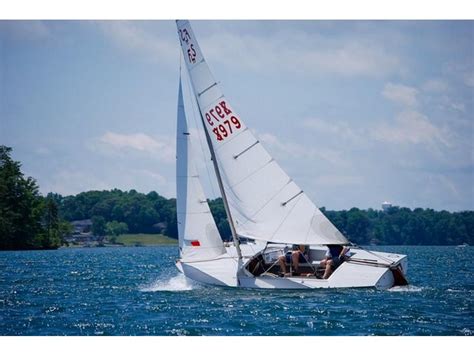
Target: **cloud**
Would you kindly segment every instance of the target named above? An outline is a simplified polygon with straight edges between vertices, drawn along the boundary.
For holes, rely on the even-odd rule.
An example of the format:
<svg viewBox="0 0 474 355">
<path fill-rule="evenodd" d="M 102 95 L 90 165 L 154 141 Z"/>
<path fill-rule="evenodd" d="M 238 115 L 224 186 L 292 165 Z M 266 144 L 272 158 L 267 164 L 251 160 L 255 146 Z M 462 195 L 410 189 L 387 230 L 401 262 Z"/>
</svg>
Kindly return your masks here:
<svg viewBox="0 0 474 355">
<path fill-rule="evenodd" d="M 161 160 L 165 162 L 175 162 L 175 151 L 174 140 L 167 137 L 162 137 L 155 139 L 144 133 L 126 134 L 122 134 L 108 131 L 89 145 L 92 150 L 96 150 L 107 153 L 111 150 L 114 152 L 128 152 L 133 151 L 153 154 L 154 155 Z"/>
<path fill-rule="evenodd" d="M 311 34 L 301 31 L 278 32 L 272 35 L 267 34 L 264 36 L 235 34 L 221 31 L 201 40 L 203 52 L 210 61 L 254 71 L 296 73 L 307 75 L 335 74 L 343 76 L 360 76 L 379 77 L 398 71 L 400 66 L 400 59 L 389 51 L 382 43 L 366 42 L 362 41 L 354 42 L 353 38 L 338 38 L 333 36 L 330 41 L 326 38 L 317 34 Z"/>
<path fill-rule="evenodd" d="M 150 178 L 159 185 L 162 186 L 166 185 L 167 183 L 167 179 L 162 175 L 156 172 L 145 169 L 140 169 L 142 170 L 137 170 L 136 172 L 146 177 Z"/>
<path fill-rule="evenodd" d="M 126 169 L 108 166 L 105 170 L 96 169 L 93 171 L 72 170 L 69 168 L 63 169 L 42 179 L 41 184 L 41 191 L 45 194 L 52 191 L 64 195 L 74 195 L 83 191 L 96 190 L 109 190 L 113 188 L 117 188 L 125 190 L 136 189 L 145 192 L 155 190 L 166 196 L 173 196 L 175 189 L 174 183 L 170 184 L 168 180 L 158 172 L 147 169 L 134 169 L 130 167 Z"/>
<path fill-rule="evenodd" d="M 319 132 L 326 136 L 331 134 L 338 141 L 343 140 L 348 141 L 354 144 L 359 145 L 363 144 L 366 140 L 365 133 L 363 129 L 354 129 L 346 122 L 339 121 L 337 122 L 333 120 L 316 118 L 308 118 L 302 122 L 302 127 L 309 129 Z"/>
<path fill-rule="evenodd" d="M 462 112 L 465 112 L 465 105 L 463 103 L 457 102 L 450 102 L 450 107 L 454 110 Z"/>
<path fill-rule="evenodd" d="M 87 171 L 70 170 L 66 169 L 53 174 L 52 179 L 48 176 L 45 182 L 42 182 L 42 186 L 41 190 L 45 193 L 52 192 L 58 193 L 62 195 L 73 195 L 84 191 L 93 190 L 107 190 L 115 187 Z"/>
<path fill-rule="evenodd" d="M 440 79 L 430 79 L 425 82 L 421 86 L 424 91 L 429 92 L 436 93 L 440 93 L 445 92 L 449 90 L 449 85 L 444 81 Z"/>
<path fill-rule="evenodd" d="M 157 33 L 148 32 L 142 26 L 143 22 L 139 21 L 101 21 L 97 24 L 107 38 L 108 38 L 120 49 L 131 52 L 135 55 L 139 54 L 143 54 L 146 58 L 163 62 L 174 63 L 178 57 L 179 50 L 178 39 L 174 42 L 164 39 Z"/>
<path fill-rule="evenodd" d="M 389 143 L 416 144 L 429 143 L 434 144 L 439 142 L 446 146 L 450 145 L 445 136 L 444 132 L 429 121 L 428 117 L 416 111 L 408 110 L 410 111 L 404 111 L 398 114 L 395 119 L 395 123 L 391 125 L 385 124 L 379 126 L 372 130 L 372 136 L 377 140 Z"/>
<path fill-rule="evenodd" d="M 465 85 L 470 87 L 474 87 L 474 71 L 470 71 L 465 73 L 464 74 L 464 81 Z"/>
<path fill-rule="evenodd" d="M 383 40 L 367 36 L 354 42 L 354 36 L 331 35 L 330 37 L 313 32 L 309 33 L 299 29 L 266 31 L 259 26 L 257 34 L 243 34 L 241 29 L 235 33 L 230 30 L 231 26 L 221 26 L 208 36 L 198 33 L 198 39 L 205 56 L 212 63 L 217 63 L 232 67 L 232 69 L 251 70 L 257 72 L 299 73 L 305 75 L 334 74 L 344 76 L 360 76 L 379 77 L 400 71 L 400 59 Z M 153 32 L 147 28 L 147 23 L 142 21 L 97 21 L 102 33 L 119 48 L 134 54 L 143 54 L 148 58 L 171 64 L 177 61 L 180 49 L 177 39 L 171 41 L 169 36 L 160 36 L 154 27 Z"/>
<path fill-rule="evenodd" d="M 332 149 L 319 147 L 318 149 L 290 141 L 283 142 L 274 135 L 270 133 L 262 133 L 257 135 L 264 144 L 264 146 L 268 146 L 281 158 L 294 160 L 297 159 L 318 159 L 326 161 L 337 166 L 345 166 L 349 164 L 343 156 L 342 152 Z"/>
<path fill-rule="evenodd" d="M 416 106 L 418 103 L 417 98 L 418 90 L 412 87 L 399 84 L 387 83 L 382 91 L 382 95 L 389 100 L 399 104 L 403 106 L 410 107 Z"/>
</svg>

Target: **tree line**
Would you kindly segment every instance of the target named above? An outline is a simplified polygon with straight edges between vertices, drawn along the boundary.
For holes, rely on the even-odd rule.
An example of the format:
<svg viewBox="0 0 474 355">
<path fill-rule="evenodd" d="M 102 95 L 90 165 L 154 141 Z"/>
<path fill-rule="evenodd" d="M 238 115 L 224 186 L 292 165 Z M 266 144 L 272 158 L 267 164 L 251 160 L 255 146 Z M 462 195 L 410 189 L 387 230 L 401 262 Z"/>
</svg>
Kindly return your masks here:
<svg viewBox="0 0 474 355">
<path fill-rule="evenodd" d="M 458 245 L 463 243 L 474 244 L 474 211 L 452 212 L 418 208 L 412 210 L 405 207 L 394 206 L 385 211 L 372 209 L 362 210 L 355 208 L 339 211 L 330 211 L 323 208 L 321 210 L 332 223 L 352 242 L 361 245 L 375 244 L 384 245 Z"/>
<path fill-rule="evenodd" d="M 168 199 L 153 191 L 146 194 L 134 190 L 126 191 L 115 189 L 108 191 L 89 191 L 70 196 L 51 193 L 44 197 L 40 195 L 37 183 L 33 178 L 24 176 L 21 170 L 21 164 L 10 159 L 11 148 L 0 146 L 0 249 L 40 249 L 57 248 L 62 244 L 64 237 L 72 232 L 71 222 L 77 220 L 92 219 L 92 230 L 95 235 L 104 235 L 115 236 L 125 233 L 159 233 L 177 239 L 176 200 L 172 198 Z M 389 245 L 455 245 L 465 243 L 474 244 L 474 211 L 452 212 L 418 208 L 413 210 L 403 207 L 393 207 L 386 211 L 370 209 L 362 210 L 355 208 L 341 211 L 321 210 L 328 218 L 351 242 L 362 245 L 372 244 Z M 218 228 L 224 240 L 231 240 L 231 234 L 222 200 L 218 199 L 208 201 Z"/>
<path fill-rule="evenodd" d="M 348 210 L 336 211 L 326 210 L 323 206 L 321 210 L 336 227 L 352 242 L 361 245 L 375 244 L 386 245 L 456 245 L 464 243 L 474 245 L 474 211 L 459 212 L 437 211 L 419 208 L 412 210 L 408 208 L 394 206 L 385 211 L 371 209 L 365 210 L 354 208 Z M 74 196 L 63 197 L 59 195 L 54 196 L 59 206 L 60 216 L 68 221 L 90 218 L 97 220 L 105 227 L 111 222 L 116 226 L 120 223 L 132 233 L 152 233 L 160 232 L 172 238 L 177 238 L 176 209 L 176 200 L 166 198 L 153 191 L 147 194 L 140 193 L 134 190 L 124 191 L 115 189 L 110 191 L 94 191 L 84 192 Z M 208 201 L 218 228 L 224 240 L 231 240 L 231 234 L 222 200 L 222 198 Z"/>
</svg>

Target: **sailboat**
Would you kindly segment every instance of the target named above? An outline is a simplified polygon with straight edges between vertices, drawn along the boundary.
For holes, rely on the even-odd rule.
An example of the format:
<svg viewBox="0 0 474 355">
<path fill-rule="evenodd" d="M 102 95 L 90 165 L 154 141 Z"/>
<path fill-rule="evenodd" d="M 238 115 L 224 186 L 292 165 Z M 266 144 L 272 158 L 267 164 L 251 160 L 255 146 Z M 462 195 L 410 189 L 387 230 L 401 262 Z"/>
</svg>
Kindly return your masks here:
<svg viewBox="0 0 474 355">
<path fill-rule="evenodd" d="M 177 20 L 177 29 L 190 84 L 203 128 L 232 235 L 232 243 L 224 243 L 220 235 L 210 210 L 195 163 L 197 150 L 193 148 L 184 105 L 181 80 L 179 85 L 177 119 L 177 214 L 180 256 L 175 265 L 186 277 L 201 283 L 220 286 L 271 289 L 303 289 L 371 287 L 383 289 L 406 284 L 407 260 L 406 255 L 370 251 L 353 245 L 323 214 L 296 183 L 292 180 L 271 156 L 241 118 L 221 91 L 219 83 L 215 80 L 205 59 L 188 20 Z M 350 248 L 343 263 L 327 278 L 321 278 L 320 262 L 325 258 L 328 246 L 338 245 Z M 307 259 L 299 265 L 298 274 L 292 272 L 284 274 L 280 273 L 279 259 L 295 245 L 308 245 Z"/>
</svg>

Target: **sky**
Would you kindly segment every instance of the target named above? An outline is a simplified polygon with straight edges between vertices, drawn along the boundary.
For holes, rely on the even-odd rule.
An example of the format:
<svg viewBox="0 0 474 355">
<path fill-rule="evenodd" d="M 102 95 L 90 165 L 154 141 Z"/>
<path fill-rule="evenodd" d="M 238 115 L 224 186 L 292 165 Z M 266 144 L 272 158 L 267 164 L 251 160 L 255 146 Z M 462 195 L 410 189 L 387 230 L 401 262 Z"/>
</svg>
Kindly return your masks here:
<svg viewBox="0 0 474 355">
<path fill-rule="evenodd" d="M 190 21 L 204 55 L 228 100 L 270 153 L 316 204 L 330 209 L 369 208 L 380 209 L 383 201 L 411 208 L 419 207 L 453 211 L 474 210 L 474 21 L 199 21 Z M 118 189 L 146 192 L 154 190 L 166 197 L 175 197 L 175 148 L 177 97 L 180 61 L 180 49 L 174 21 L 0 21 L 0 143 L 13 148 L 13 159 L 21 161 L 24 173 L 37 179 L 42 194 L 53 192 L 68 195 L 90 190 Z M 203 136 L 196 144 L 201 154 L 199 167 L 208 197 L 216 197 L 218 192 Z M 189 123 L 198 131 L 196 107 L 191 106 L 190 86 L 184 83 Z"/>
</svg>

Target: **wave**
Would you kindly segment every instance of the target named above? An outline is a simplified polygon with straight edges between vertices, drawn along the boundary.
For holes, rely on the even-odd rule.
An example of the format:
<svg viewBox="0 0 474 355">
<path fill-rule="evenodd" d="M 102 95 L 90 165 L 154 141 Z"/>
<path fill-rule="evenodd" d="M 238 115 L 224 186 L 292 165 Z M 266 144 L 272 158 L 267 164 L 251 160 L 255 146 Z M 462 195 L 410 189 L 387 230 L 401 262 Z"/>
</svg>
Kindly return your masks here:
<svg viewBox="0 0 474 355">
<path fill-rule="evenodd" d="M 177 275 L 166 280 L 157 280 L 148 285 L 146 285 L 140 288 L 140 291 L 145 292 L 150 292 L 165 291 L 174 292 L 187 291 L 192 290 L 198 287 L 198 285 L 187 278 L 182 274 Z"/>
<path fill-rule="evenodd" d="M 411 285 L 406 285 L 408 286 L 395 286 L 387 290 L 390 292 L 420 292 L 426 288 L 422 287 L 419 287 Z"/>
</svg>

